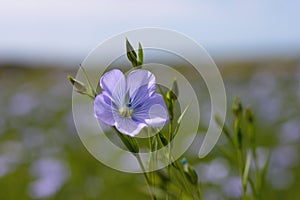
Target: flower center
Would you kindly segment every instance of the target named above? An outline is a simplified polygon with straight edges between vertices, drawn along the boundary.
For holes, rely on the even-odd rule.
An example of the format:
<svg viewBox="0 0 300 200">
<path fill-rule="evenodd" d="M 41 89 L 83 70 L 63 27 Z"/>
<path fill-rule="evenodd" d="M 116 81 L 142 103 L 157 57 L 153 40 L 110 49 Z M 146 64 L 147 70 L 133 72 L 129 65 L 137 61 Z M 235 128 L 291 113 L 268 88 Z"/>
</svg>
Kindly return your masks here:
<svg viewBox="0 0 300 200">
<path fill-rule="evenodd" d="M 119 112 L 122 117 L 129 118 L 132 116 L 133 109 L 129 108 L 131 107 L 124 106 L 123 107 L 119 109 Z"/>
</svg>

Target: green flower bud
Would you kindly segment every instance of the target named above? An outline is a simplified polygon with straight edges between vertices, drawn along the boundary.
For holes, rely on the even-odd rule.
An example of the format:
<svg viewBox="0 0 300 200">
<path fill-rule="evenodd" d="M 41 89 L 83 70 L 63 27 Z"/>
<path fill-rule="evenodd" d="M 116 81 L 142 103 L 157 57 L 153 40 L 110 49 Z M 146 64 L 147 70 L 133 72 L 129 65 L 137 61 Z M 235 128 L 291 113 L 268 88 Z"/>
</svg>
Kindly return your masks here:
<svg viewBox="0 0 300 200">
<path fill-rule="evenodd" d="M 138 65 L 143 65 L 144 62 L 143 51 L 141 43 L 139 43 L 138 56 Z"/>
<path fill-rule="evenodd" d="M 84 84 L 81 82 L 77 80 L 71 76 L 69 74 L 68 78 L 71 83 L 74 87 L 75 89 L 78 93 L 82 93 L 82 94 L 86 92 L 87 90 Z"/>
<path fill-rule="evenodd" d="M 235 95 L 234 102 L 232 107 L 232 111 L 235 116 L 238 117 L 242 116 L 242 114 L 243 110 L 242 105 L 238 97 L 236 96 Z"/>
<path fill-rule="evenodd" d="M 133 67 L 137 67 L 138 63 L 137 62 L 137 55 L 132 46 L 126 37 L 126 45 L 127 57 L 131 63 L 132 63 Z"/>
</svg>

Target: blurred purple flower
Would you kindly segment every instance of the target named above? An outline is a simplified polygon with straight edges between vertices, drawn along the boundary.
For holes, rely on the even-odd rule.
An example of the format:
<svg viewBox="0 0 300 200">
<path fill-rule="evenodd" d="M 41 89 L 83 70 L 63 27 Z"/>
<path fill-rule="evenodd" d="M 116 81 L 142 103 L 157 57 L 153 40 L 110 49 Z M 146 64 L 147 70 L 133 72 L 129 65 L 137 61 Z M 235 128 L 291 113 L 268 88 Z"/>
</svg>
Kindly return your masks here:
<svg viewBox="0 0 300 200">
<path fill-rule="evenodd" d="M 124 74 L 119 69 L 114 69 L 104 74 L 100 80 L 100 85 L 102 89 L 102 93 L 97 96 L 94 102 L 94 111 L 97 119 L 107 125 L 114 126 L 122 133 L 133 137 L 139 133 L 143 127 L 149 126 L 156 127 L 162 127 L 168 119 L 168 113 L 163 98 L 160 94 L 155 93 L 156 84 L 155 77 L 150 71 L 138 69 L 130 72 L 126 79 Z"/>
</svg>

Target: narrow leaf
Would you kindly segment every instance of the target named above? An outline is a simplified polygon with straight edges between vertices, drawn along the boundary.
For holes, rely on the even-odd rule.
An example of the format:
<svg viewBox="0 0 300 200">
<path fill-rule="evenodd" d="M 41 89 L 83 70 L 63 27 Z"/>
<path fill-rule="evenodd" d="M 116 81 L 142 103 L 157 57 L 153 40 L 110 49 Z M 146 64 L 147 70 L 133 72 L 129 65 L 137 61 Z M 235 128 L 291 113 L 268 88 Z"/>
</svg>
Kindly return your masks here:
<svg viewBox="0 0 300 200">
<path fill-rule="evenodd" d="M 263 187 L 266 176 L 268 169 L 270 161 L 271 153 L 269 153 L 268 156 L 267 160 L 264 166 L 263 167 L 261 175 L 261 187 Z"/>
<path fill-rule="evenodd" d="M 191 105 L 192 104 L 192 100 L 186 107 L 184 110 L 181 114 L 177 121 L 178 124 L 180 124 L 182 119 Z"/>
<path fill-rule="evenodd" d="M 90 94 L 89 95 L 96 97 L 97 95 L 96 91 L 93 89 L 95 88 L 93 88 L 88 76 L 86 71 L 82 66 L 81 64 L 80 67 L 82 70 L 88 83 L 89 90 Z"/>
<path fill-rule="evenodd" d="M 251 160 L 251 155 L 250 151 L 248 151 L 246 159 L 245 167 L 244 169 L 242 183 L 244 188 L 246 188 L 248 180 L 250 168 Z"/>
</svg>

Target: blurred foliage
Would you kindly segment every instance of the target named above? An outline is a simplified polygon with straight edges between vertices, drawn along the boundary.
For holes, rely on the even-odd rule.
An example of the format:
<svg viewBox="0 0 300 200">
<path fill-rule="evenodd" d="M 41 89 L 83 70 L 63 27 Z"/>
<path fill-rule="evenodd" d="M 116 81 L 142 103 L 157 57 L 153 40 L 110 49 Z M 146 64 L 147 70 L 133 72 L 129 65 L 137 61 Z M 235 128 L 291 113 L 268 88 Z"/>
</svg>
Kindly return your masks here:
<svg viewBox="0 0 300 200">
<path fill-rule="evenodd" d="M 71 109 L 71 100 L 72 88 L 66 80 L 68 74 L 76 74 L 72 70 L 48 68 L 47 69 L 35 68 L 1 67 L 0 72 L 1 97 L 0 102 L 0 199 L 76 199 L 147 199 L 145 192 L 145 184 L 142 175 L 122 173 L 105 166 L 92 157 L 81 143 L 74 126 Z M 299 155 L 300 133 L 300 67 L 294 62 L 279 62 L 240 63 L 230 63 L 226 65 L 219 64 L 224 79 L 227 92 L 229 106 L 233 101 L 233 96 L 237 93 L 244 105 L 250 106 L 255 114 L 255 129 L 259 164 L 266 161 L 266 149 L 272 149 L 272 154 L 262 199 L 297 199 L 300 195 L 299 186 L 300 174 Z M 232 153 L 225 135 L 222 135 L 216 147 L 204 160 L 197 159 L 198 143 L 192 145 L 185 155 L 194 167 L 202 184 L 203 199 L 238 199 L 241 191 L 240 184 L 237 178 L 239 174 L 238 168 L 233 167 L 233 161 L 224 156 L 224 150 L 230 157 Z M 199 130 L 199 138 L 205 130 L 205 122 L 210 117 L 205 115 L 210 107 L 208 95 L 202 100 L 203 120 L 203 126 Z M 195 86 L 199 88 L 199 92 L 204 91 L 205 85 L 201 85 L 195 80 Z M 228 115 L 228 124 L 234 124 L 232 116 Z"/>
</svg>

